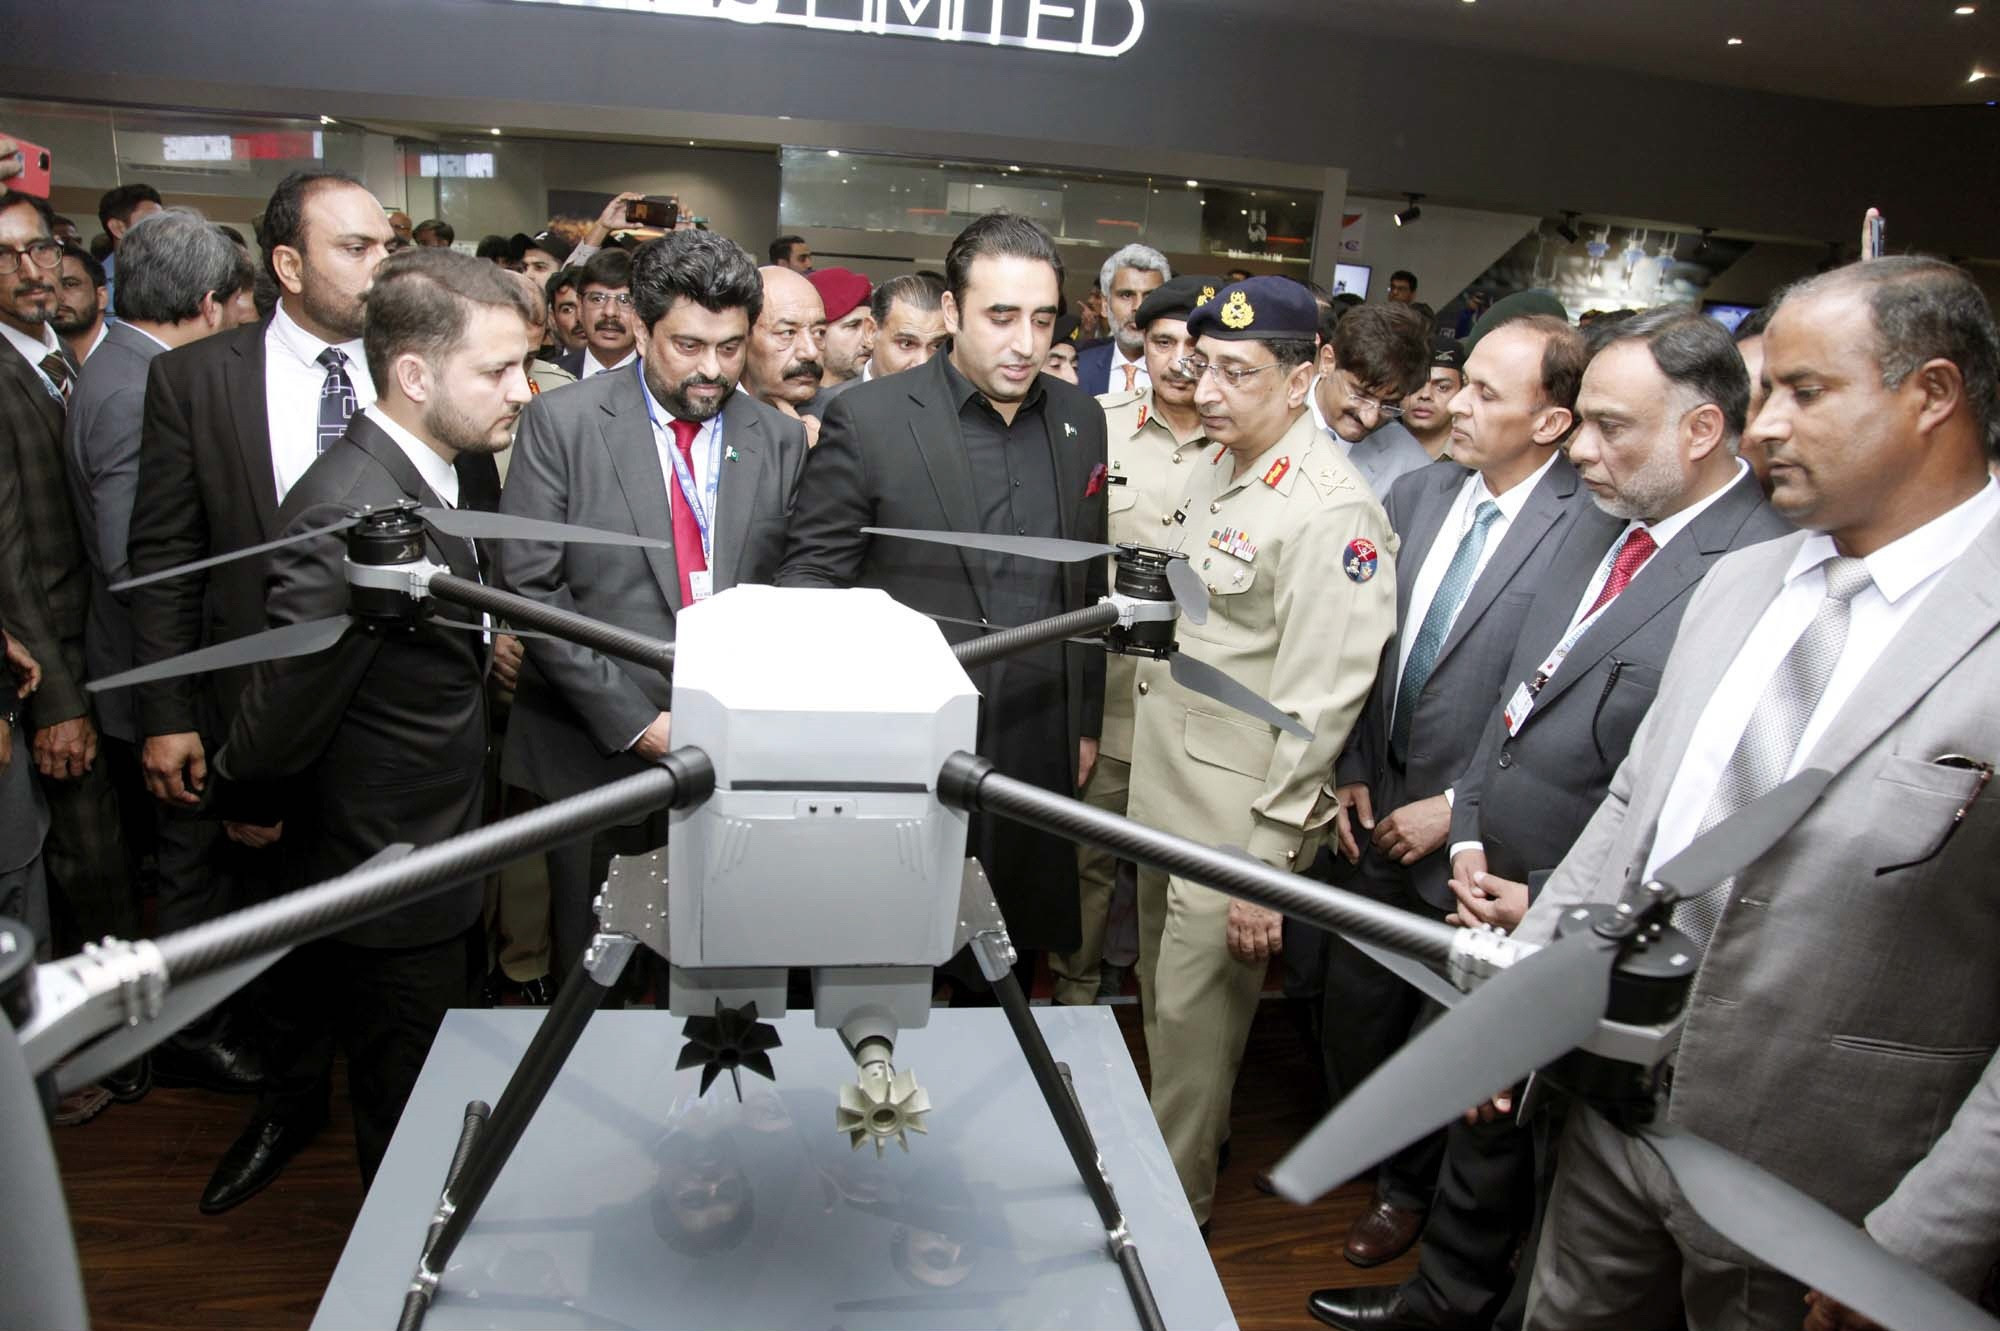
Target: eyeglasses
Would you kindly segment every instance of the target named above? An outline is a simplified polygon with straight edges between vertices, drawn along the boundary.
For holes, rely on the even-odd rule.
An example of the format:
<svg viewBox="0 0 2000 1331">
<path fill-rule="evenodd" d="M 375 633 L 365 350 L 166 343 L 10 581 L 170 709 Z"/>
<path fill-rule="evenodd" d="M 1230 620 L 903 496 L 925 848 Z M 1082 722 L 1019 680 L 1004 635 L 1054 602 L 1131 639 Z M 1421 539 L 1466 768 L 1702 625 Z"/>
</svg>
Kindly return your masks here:
<svg viewBox="0 0 2000 1331">
<path fill-rule="evenodd" d="M 51 269 L 57 267 L 62 257 L 62 246 L 51 240 L 38 240 L 25 247 L 0 246 L 0 273 L 17 272 L 24 255 L 36 268 Z"/>
<path fill-rule="evenodd" d="M 1404 413 L 1400 405 L 1381 399 L 1370 397 L 1357 390 L 1352 379 L 1343 373 L 1342 380 L 1347 390 L 1349 405 L 1358 413 L 1373 412 L 1379 419 L 1392 421 L 1401 418 Z"/>
<path fill-rule="evenodd" d="M 593 291 L 584 294 L 581 299 L 584 304 L 596 309 L 615 304 L 618 308 L 629 309 L 633 303 L 631 295 L 626 292 L 617 292 Z"/>
<path fill-rule="evenodd" d="M 1230 388 L 1240 388 L 1246 380 L 1265 371 L 1280 368 L 1280 363 L 1274 362 L 1260 366 L 1245 368 L 1226 367 L 1192 356 L 1180 358 L 1173 363 L 1186 376 L 1197 384 L 1213 370 Z"/>
</svg>

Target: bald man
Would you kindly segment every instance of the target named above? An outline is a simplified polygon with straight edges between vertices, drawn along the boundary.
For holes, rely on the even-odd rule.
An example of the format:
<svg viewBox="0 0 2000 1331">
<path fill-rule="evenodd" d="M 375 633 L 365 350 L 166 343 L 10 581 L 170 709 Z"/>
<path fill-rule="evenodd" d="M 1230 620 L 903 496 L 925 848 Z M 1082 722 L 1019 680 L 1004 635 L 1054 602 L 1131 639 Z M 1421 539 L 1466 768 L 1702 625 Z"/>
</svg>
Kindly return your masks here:
<svg viewBox="0 0 2000 1331">
<path fill-rule="evenodd" d="M 799 417 L 818 392 L 823 372 L 820 350 L 828 327 L 821 294 L 804 275 L 782 266 L 766 266 L 759 270 L 763 285 L 763 308 L 749 335 L 742 386 L 757 398 L 788 416 Z M 808 444 L 817 443 L 817 418 L 805 416 Z"/>
</svg>

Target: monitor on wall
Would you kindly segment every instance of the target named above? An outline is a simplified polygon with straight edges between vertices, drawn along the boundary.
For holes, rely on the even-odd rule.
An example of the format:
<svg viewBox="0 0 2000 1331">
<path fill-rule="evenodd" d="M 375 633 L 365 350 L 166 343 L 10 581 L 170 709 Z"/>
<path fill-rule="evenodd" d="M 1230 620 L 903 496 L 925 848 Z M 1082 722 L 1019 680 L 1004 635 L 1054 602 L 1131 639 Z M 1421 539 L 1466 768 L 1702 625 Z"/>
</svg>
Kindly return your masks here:
<svg viewBox="0 0 2000 1331">
<path fill-rule="evenodd" d="M 1733 333 L 1742 322 L 1757 310 L 1759 306 L 1713 301 L 1704 302 L 1702 312 L 1712 318 L 1720 322 Z"/>
<path fill-rule="evenodd" d="M 1346 292 L 1366 299 L 1372 273 L 1372 265 L 1336 263 L 1332 293 L 1336 295 Z"/>
</svg>

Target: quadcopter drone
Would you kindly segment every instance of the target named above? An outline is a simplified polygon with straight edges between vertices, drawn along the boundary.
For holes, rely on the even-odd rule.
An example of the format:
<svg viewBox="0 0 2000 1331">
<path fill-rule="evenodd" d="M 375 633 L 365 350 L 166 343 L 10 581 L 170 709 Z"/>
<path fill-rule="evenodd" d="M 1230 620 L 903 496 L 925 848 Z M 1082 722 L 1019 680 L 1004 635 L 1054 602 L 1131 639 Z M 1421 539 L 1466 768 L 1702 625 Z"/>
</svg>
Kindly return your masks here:
<svg viewBox="0 0 2000 1331">
<path fill-rule="evenodd" d="M 664 849 L 615 860 L 596 904 L 600 927 L 494 1106 L 471 1104 L 405 1298 L 402 1327 L 416 1329 L 441 1291 L 450 1257 L 593 1014 L 641 946 L 668 962 L 665 1006 L 687 1022 L 680 1068 L 701 1067 L 701 1085 L 781 1071 L 771 1019 L 786 1009 L 788 968 L 810 969 L 816 1026 L 836 1032 L 856 1066 L 829 1128 L 877 1151 L 925 1130 L 930 1101 L 911 1069 L 894 1064 L 899 1033 L 928 1023 L 933 968 L 968 947 L 994 989 L 1098 1215 L 1141 1326 L 1164 1325 L 1083 1112 L 1031 1015 L 1004 922 L 966 845 L 969 814 L 998 817 L 1171 872 L 1346 936 L 1451 1009 L 1335 1109 L 1273 1171 L 1281 1193 L 1304 1203 L 1537 1069 L 1655 1146 L 1703 1218 L 1746 1250 L 1896 1331 L 2000 1327 L 1970 1303 L 1774 1176 L 1664 1123 L 1658 1071 L 1672 1053 L 1699 953 L 1667 923 L 1673 903 L 1741 871 L 1782 838 L 1831 777 L 1807 771 L 1719 824 L 1614 906 L 1573 910 L 1545 948 L 1411 914 L 1130 820 L 997 772 L 974 752 L 979 698 L 967 670 L 1013 652 L 1099 633 L 1106 649 L 1165 657 L 1184 684 L 1275 724 L 1298 722 L 1174 645 L 1176 619 L 1206 614 L 1205 590 L 1181 557 L 1141 547 L 933 532 L 876 531 L 1024 557 L 1116 560 L 1114 591 L 1097 605 L 949 646 L 934 622 L 879 592 L 736 587 L 683 610 L 670 644 L 451 575 L 423 557 L 422 525 L 440 514 L 401 504 L 291 539 L 345 533 L 352 614 L 321 622 L 317 648 L 263 633 L 99 683 L 103 687 L 323 649 L 349 632 L 405 632 L 443 601 L 673 674 L 675 749 L 647 771 L 422 849 L 394 845 L 343 876 L 155 941 L 107 941 L 56 963 L 33 968 L 22 931 L 0 931 L 0 1123 L 8 1134 L 6 1242 L 40 1278 L 0 1290 L 0 1323 L 60 1327 L 87 1320 L 37 1093 L 84 1084 L 157 1043 L 295 946 L 596 830 L 668 808 L 673 829 Z M 597 540 L 607 533 L 451 511 L 480 537 Z M 808 671 L 792 655 L 801 637 L 819 644 Z"/>
</svg>

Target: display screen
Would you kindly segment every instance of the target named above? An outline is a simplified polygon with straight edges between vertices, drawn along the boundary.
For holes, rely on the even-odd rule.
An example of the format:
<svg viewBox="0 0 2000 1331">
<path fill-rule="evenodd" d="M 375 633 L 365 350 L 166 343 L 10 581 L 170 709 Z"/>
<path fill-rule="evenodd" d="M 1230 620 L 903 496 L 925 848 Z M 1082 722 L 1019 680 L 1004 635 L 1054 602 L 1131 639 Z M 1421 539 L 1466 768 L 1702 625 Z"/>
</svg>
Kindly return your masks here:
<svg viewBox="0 0 2000 1331">
<path fill-rule="evenodd" d="M 1372 265 L 1337 263 L 1335 267 L 1333 294 L 1351 293 L 1366 299 L 1372 274 Z"/>
</svg>

